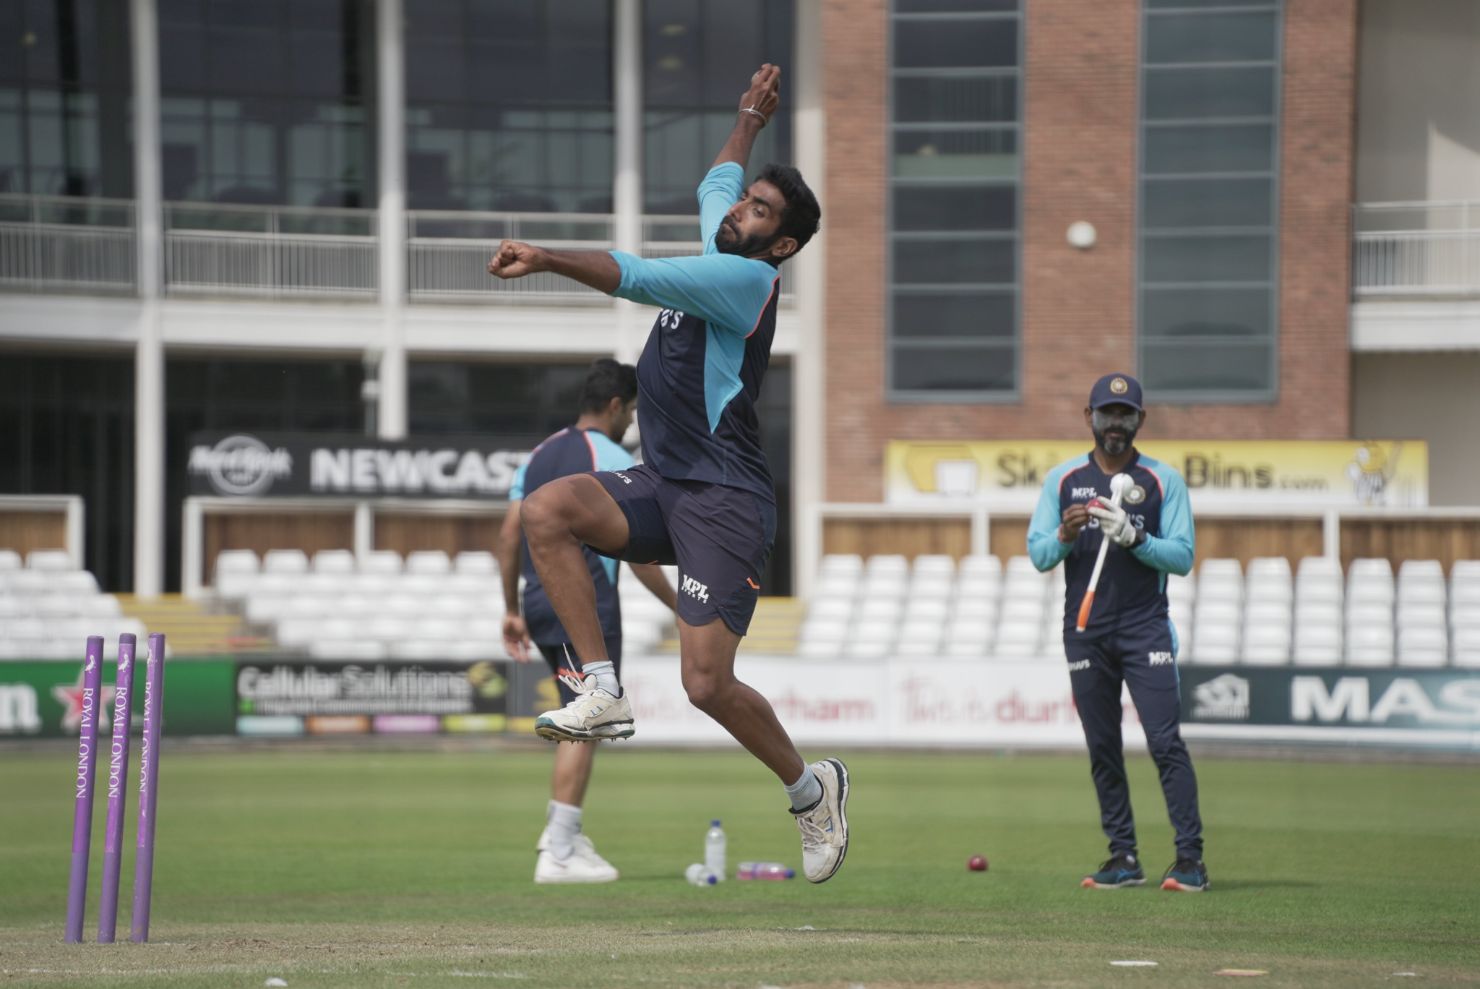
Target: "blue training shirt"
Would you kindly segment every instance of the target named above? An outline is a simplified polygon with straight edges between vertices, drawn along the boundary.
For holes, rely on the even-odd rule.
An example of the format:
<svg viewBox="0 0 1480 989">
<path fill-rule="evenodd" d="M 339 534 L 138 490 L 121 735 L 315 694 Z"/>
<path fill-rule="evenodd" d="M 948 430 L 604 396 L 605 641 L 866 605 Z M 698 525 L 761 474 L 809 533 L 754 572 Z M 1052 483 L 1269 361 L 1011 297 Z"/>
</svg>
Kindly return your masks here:
<svg viewBox="0 0 1480 989">
<path fill-rule="evenodd" d="M 596 470 L 622 470 L 635 464 L 632 456 L 603 432 L 595 429 L 581 430 L 569 427 L 550 436 L 535 448 L 530 457 L 517 471 L 509 493 L 510 502 L 520 501 L 546 483 L 559 477 Z M 521 535 L 522 571 L 525 581 L 523 600 L 524 618 L 532 640 L 541 644 L 567 643 L 570 639 L 555 614 L 533 565 L 527 541 Z M 604 636 L 609 639 L 621 636 L 621 615 L 617 592 L 618 562 L 582 547 L 596 590 L 597 607 Z"/>
<path fill-rule="evenodd" d="M 718 252 L 714 238 L 728 209 L 743 196 L 743 169 L 735 162 L 713 167 L 698 188 L 703 255 L 648 260 L 618 251 L 610 252 L 621 269 L 621 283 L 612 295 L 661 308 L 637 365 L 643 460 L 667 479 L 700 481 L 746 489 L 774 502 L 774 487 L 761 444 L 755 405 L 768 364 L 774 337 L 780 275 L 776 268 L 763 261 Z"/>
<path fill-rule="evenodd" d="M 1136 452 L 1125 471 L 1134 483 L 1121 502 L 1133 523 L 1148 535 L 1141 545 L 1128 551 L 1112 545 L 1107 553 L 1085 637 L 1093 637 L 1155 620 L 1169 621 L 1165 573 L 1188 574 L 1194 560 L 1195 532 L 1186 485 L 1177 469 Z M 1110 499 L 1110 476 L 1101 470 L 1091 454 L 1061 463 L 1050 470 L 1029 527 L 1028 552 L 1036 568 L 1046 572 L 1063 561 L 1067 586 L 1064 618 L 1065 636 L 1073 634 L 1078 611 L 1103 537 L 1097 520 L 1092 517 L 1073 543 L 1064 544 L 1057 538 L 1063 511 L 1075 503 L 1084 504 L 1094 498 Z"/>
</svg>

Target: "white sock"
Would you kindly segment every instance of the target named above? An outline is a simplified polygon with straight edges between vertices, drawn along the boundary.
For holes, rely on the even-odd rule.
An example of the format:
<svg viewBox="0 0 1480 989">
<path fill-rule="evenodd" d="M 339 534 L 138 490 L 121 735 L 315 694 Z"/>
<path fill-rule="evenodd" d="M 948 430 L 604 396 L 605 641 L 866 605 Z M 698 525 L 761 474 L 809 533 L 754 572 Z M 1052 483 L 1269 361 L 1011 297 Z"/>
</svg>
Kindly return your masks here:
<svg viewBox="0 0 1480 989">
<path fill-rule="evenodd" d="M 615 697 L 621 696 L 621 687 L 618 680 L 614 663 L 609 660 L 596 661 L 598 662 L 583 663 L 582 670 L 586 676 L 594 676 L 598 687 Z"/>
<path fill-rule="evenodd" d="M 551 800 L 548 805 L 547 814 L 547 833 L 549 837 L 549 850 L 555 859 L 562 860 L 569 858 L 573 851 L 573 839 L 581 831 L 582 807 Z"/>
<path fill-rule="evenodd" d="M 806 767 L 802 776 L 794 783 L 784 788 L 791 802 L 792 810 L 798 812 L 808 809 L 818 803 L 823 795 L 821 783 L 811 769 Z"/>
</svg>

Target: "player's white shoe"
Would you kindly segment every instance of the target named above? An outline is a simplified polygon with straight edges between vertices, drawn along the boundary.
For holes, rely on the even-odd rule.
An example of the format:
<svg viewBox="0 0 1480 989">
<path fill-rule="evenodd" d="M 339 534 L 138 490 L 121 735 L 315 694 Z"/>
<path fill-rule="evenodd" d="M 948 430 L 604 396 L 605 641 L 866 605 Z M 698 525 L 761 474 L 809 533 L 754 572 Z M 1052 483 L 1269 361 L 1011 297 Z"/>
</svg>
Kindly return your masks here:
<svg viewBox="0 0 1480 989">
<path fill-rule="evenodd" d="M 627 695 L 616 697 L 597 686 L 595 677 L 581 677 L 562 674 L 561 678 L 578 696 L 563 708 L 542 714 L 535 720 L 535 733 L 541 737 L 556 741 L 589 741 L 630 737 L 634 734 L 633 717 Z"/>
<path fill-rule="evenodd" d="M 816 805 L 805 811 L 793 811 L 801 834 L 803 869 L 806 878 L 813 883 L 821 883 L 832 877 L 841 866 L 847 851 L 849 839 L 845 805 L 849 794 L 849 778 L 844 764 L 836 759 L 825 759 L 808 766 L 821 782 L 823 795 Z"/>
<path fill-rule="evenodd" d="M 572 853 L 566 860 L 557 860 L 549 847 L 548 833 L 542 833 L 537 847 L 539 852 L 533 881 L 539 884 L 585 883 L 601 883 L 614 881 L 619 878 L 618 870 L 597 853 L 591 840 L 580 832 L 574 836 Z"/>
</svg>

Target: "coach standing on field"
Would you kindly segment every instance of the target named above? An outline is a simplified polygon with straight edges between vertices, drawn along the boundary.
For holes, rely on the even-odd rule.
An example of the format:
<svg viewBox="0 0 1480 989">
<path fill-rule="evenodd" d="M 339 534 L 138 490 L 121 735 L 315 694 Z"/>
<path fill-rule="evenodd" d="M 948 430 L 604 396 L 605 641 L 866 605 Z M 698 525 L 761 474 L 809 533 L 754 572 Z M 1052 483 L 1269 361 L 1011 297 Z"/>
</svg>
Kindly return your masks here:
<svg viewBox="0 0 1480 989">
<path fill-rule="evenodd" d="M 1162 889 L 1199 892 L 1207 888 L 1195 772 L 1180 732 L 1179 678 L 1175 662 L 1178 641 L 1168 613 L 1167 574 L 1187 575 L 1194 559 L 1194 528 L 1185 481 L 1174 468 L 1138 453 L 1133 440 L 1145 421 L 1140 384 L 1127 374 L 1108 374 L 1096 381 L 1083 414 L 1096 442 L 1092 452 L 1054 467 L 1048 475 L 1028 533 L 1028 551 L 1037 569 L 1047 572 L 1062 561 L 1066 567 L 1065 648 L 1073 694 L 1085 734 L 1110 858 L 1082 881 L 1085 887 L 1115 888 L 1145 884 L 1138 852 L 1122 746 L 1122 684 L 1128 684 L 1159 774 L 1169 816 L 1176 833 L 1176 860 L 1163 876 Z M 1076 621 L 1103 538 L 1111 540 L 1084 632 L 1076 632 Z M 1130 478 L 1119 506 L 1111 503 L 1111 478 L 1122 472 Z"/>
</svg>

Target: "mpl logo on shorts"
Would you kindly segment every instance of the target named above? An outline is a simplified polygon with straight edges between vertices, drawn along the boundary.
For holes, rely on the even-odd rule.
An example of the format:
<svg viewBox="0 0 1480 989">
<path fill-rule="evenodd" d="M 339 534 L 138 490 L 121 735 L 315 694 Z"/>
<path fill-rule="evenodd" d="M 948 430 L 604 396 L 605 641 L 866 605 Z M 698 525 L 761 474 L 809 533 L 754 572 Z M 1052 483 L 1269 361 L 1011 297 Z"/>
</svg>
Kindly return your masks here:
<svg viewBox="0 0 1480 989">
<path fill-rule="evenodd" d="M 1250 684 L 1248 680 L 1229 672 L 1199 685 L 1194 690 L 1194 708 L 1192 714 L 1194 718 L 1222 720 L 1248 720 L 1250 712 Z"/>
<path fill-rule="evenodd" d="M 1169 665 L 1173 663 L 1173 654 L 1168 651 L 1153 651 L 1148 653 L 1149 665 L 1154 666 L 1165 665 Z"/>
<path fill-rule="evenodd" d="M 681 580 L 681 590 L 685 593 L 704 603 L 708 602 L 709 596 L 707 585 L 690 576 L 685 575 Z"/>
<path fill-rule="evenodd" d="M 291 477 L 293 462 L 291 454 L 283 448 L 272 449 L 255 437 L 239 434 L 223 438 L 212 447 L 200 445 L 192 448 L 187 467 L 189 474 L 205 477 L 216 492 L 222 495 L 240 497 L 261 495 L 267 492 L 276 480 Z"/>
</svg>

